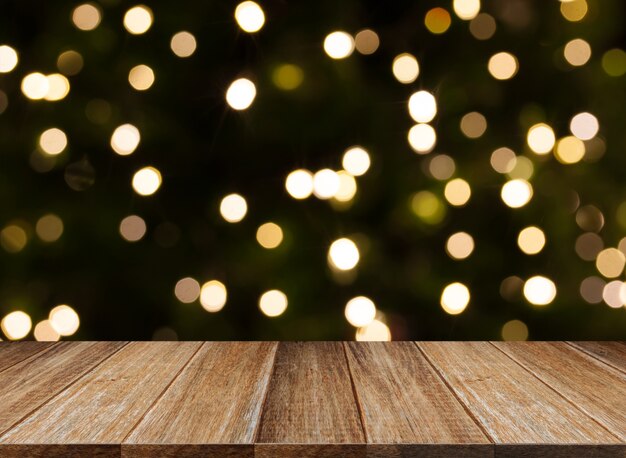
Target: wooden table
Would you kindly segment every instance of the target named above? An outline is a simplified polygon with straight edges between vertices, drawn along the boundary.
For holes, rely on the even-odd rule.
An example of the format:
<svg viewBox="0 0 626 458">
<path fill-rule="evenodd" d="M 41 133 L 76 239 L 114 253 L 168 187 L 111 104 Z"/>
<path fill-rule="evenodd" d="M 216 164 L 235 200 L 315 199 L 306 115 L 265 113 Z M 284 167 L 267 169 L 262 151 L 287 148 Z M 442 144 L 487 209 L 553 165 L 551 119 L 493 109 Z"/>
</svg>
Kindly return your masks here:
<svg viewBox="0 0 626 458">
<path fill-rule="evenodd" d="M 72 342 L 50 343 L 0 343 L 0 457 L 332 457 L 626 457 L 626 342 L 533 343 L 443 342 L 344 343 L 340 342 Z"/>
</svg>

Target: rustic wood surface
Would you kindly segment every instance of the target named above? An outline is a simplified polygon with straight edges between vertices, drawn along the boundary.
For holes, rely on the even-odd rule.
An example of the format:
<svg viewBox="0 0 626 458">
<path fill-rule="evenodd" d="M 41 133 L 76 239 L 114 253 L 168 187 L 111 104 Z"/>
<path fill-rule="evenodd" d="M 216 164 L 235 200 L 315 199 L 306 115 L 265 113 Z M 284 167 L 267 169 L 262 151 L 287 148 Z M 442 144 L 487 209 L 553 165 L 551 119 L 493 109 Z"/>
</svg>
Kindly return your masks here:
<svg viewBox="0 0 626 458">
<path fill-rule="evenodd" d="M 622 342 L 538 342 L 534 343 L 444 342 L 343 343 L 339 342 L 78 342 L 42 343 L 0 343 L 0 457 L 170 457 L 175 458 L 218 457 L 312 457 L 531 458 L 626 457 L 626 345 Z"/>
</svg>

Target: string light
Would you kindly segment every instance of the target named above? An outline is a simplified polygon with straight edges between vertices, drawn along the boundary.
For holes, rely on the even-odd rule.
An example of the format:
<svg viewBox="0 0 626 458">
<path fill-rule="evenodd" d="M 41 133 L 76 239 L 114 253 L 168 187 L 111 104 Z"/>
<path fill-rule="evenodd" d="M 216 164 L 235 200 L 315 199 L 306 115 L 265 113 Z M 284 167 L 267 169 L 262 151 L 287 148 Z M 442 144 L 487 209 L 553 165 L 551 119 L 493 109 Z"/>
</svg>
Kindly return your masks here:
<svg viewBox="0 0 626 458">
<path fill-rule="evenodd" d="M 277 317 L 283 314 L 287 308 L 288 304 L 287 296 L 281 290 L 271 290 L 263 293 L 259 300 L 259 307 L 263 314 L 269 317 Z"/>
<path fill-rule="evenodd" d="M 54 156 L 58 155 L 64 151 L 67 145 L 67 138 L 65 133 L 61 129 L 55 128 L 50 128 L 45 131 L 40 135 L 39 140 L 39 146 L 43 152 L 49 155 Z"/>
<path fill-rule="evenodd" d="M 446 252 L 452 259 L 461 260 L 465 259 L 471 255 L 474 249 L 474 240 L 472 236 L 465 232 L 458 232 L 453 234 L 447 239 L 446 246 Z"/>
<path fill-rule="evenodd" d="M 291 172 L 287 177 L 285 183 L 285 187 L 290 196 L 296 199 L 300 200 L 308 198 L 313 192 L 313 175 L 308 170 L 302 169 Z"/>
<path fill-rule="evenodd" d="M 525 254 L 532 255 L 538 254 L 545 247 L 546 240 L 544 232 L 539 228 L 535 226 L 529 226 L 520 231 L 517 241 L 519 247 Z"/>
<path fill-rule="evenodd" d="M 132 181 L 132 186 L 136 193 L 142 196 L 149 196 L 155 193 L 161 185 L 162 181 L 161 175 L 158 169 L 148 166 L 137 171 L 134 175 Z"/>
<path fill-rule="evenodd" d="M 320 199 L 329 199 L 334 196 L 339 191 L 340 183 L 339 175 L 334 171 L 330 169 L 322 169 L 313 175 L 313 194 Z"/>
<path fill-rule="evenodd" d="M 591 57 L 592 52 L 591 47 L 587 41 L 578 38 L 570 41 L 565 45 L 564 50 L 564 56 L 568 63 L 574 66 L 582 66 L 586 64 Z"/>
<path fill-rule="evenodd" d="M 488 71 L 496 80 L 507 80 L 514 77 L 518 70 L 518 62 L 516 57 L 510 53 L 506 52 L 500 52 L 490 57 L 488 64 Z"/>
<path fill-rule="evenodd" d="M 187 31 L 182 31 L 173 35 L 170 42 L 170 47 L 173 53 L 177 56 L 181 58 L 186 58 L 191 56 L 195 52 L 197 45 L 194 35 Z"/>
<path fill-rule="evenodd" d="M 419 64 L 416 58 L 412 55 L 408 53 L 404 53 L 395 57 L 392 64 L 392 72 L 395 78 L 400 82 L 404 84 L 409 84 L 415 81 L 419 74 Z"/>
<path fill-rule="evenodd" d="M 476 17 L 480 11 L 481 3 L 480 5 L 480 0 L 453 0 L 453 8 L 458 17 L 463 20 L 470 20 Z"/>
<path fill-rule="evenodd" d="M 113 151 L 119 155 L 124 156 L 132 154 L 136 149 L 140 143 L 141 137 L 139 130 L 133 124 L 124 124 L 115 128 L 110 140 L 110 144 Z"/>
<path fill-rule="evenodd" d="M 48 83 L 48 89 L 44 98 L 45 100 L 50 101 L 57 101 L 61 100 L 67 96 L 70 90 L 70 85 L 69 81 L 65 76 L 61 74 L 55 73 L 46 76 Z"/>
<path fill-rule="evenodd" d="M 127 31 L 132 34 L 137 35 L 143 34 L 149 30 L 153 22 L 153 17 L 152 10 L 148 7 L 144 5 L 139 5 L 129 9 L 125 14 L 123 21 L 123 24 Z"/>
<path fill-rule="evenodd" d="M 470 291 L 464 284 L 457 282 L 446 285 L 441 295 L 440 304 L 445 312 L 451 315 L 456 315 L 462 313 L 466 308 L 470 300 Z"/>
<path fill-rule="evenodd" d="M 554 132 L 550 126 L 544 123 L 540 123 L 532 126 L 529 130 L 527 136 L 527 143 L 531 150 L 537 154 L 541 155 L 550 153 L 555 145 L 555 136 Z"/>
<path fill-rule="evenodd" d="M 101 22 L 101 14 L 99 8 L 92 3 L 86 3 L 76 7 L 72 13 L 72 20 L 74 24 L 79 30 L 88 31 L 94 30 Z"/>
<path fill-rule="evenodd" d="M 256 96 L 256 87 L 253 82 L 245 78 L 240 78 L 231 83 L 226 93 L 226 101 L 230 107 L 236 110 L 245 110 L 251 106 Z"/>
<path fill-rule="evenodd" d="M 14 311 L 5 316 L 0 323 L 0 327 L 7 338 L 11 340 L 18 340 L 27 336 L 32 328 L 32 322 L 29 315 L 22 311 Z"/>
<path fill-rule="evenodd" d="M 203 308 L 207 311 L 213 313 L 220 311 L 226 303 L 227 299 L 227 291 L 225 285 L 221 282 L 217 280 L 212 280 L 202 284 L 200 295 L 200 302 Z"/>
<path fill-rule="evenodd" d="M 130 70 L 128 78 L 130 85 L 136 90 L 140 91 L 144 91 L 150 88 L 153 84 L 155 80 L 155 76 L 153 70 L 149 66 L 141 64 L 134 67 Z"/>
<path fill-rule="evenodd" d="M 425 154 L 431 151 L 435 147 L 437 139 L 436 132 L 433 127 L 428 124 L 416 124 L 409 130 L 408 137 L 409 143 L 413 150 L 419 154 Z"/>
<path fill-rule="evenodd" d="M 19 59 L 16 50 L 11 47 L 7 45 L 0 45 L 0 73 L 6 73 L 10 72 L 17 66 Z"/>
<path fill-rule="evenodd" d="M 41 100 L 48 94 L 49 88 L 49 82 L 47 77 L 41 73 L 35 72 L 27 75 L 22 79 L 21 88 L 24 95 L 30 99 L 35 100 Z"/>
<path fill-rule="evenodd" d="M 542 276 L 535 276 L 530 278 L 524 283 L 523 292 L 525 297 L 531 304 L 541 306 L 548 305 L 555 299 L 557 291 L 556 286 L 552 280 Z"/>
<path fill-rule="evenodd" d="M 76 333 L 80 325 L 80 320 L 78 315 L 74 309 L 67 305 L 63 304 L 55 307 L 50 311 L 48 319 L 52 328 L 61 336 L 70 336 Z"/>
<path fill-rule="evenodd" d="M 435 97 L 431 93 L 422 90 L 412 94 L 409 99 L 408 106 L 410 115 L 413 119 L 415 121 L 419 123 L 428 123 L 437 115 L 437 105 Z"/>
<path fill-rule="evenodd" d="M 448 182 L 445 187 L 444 191 L 444 195 L 446 199 L 451 205 L 456 206 L 464 206 L 469 200 L 471 196 L 471 188 L 468 182 L 460 178 L 456 178 Z"/>
<path fill-rule="evenodd" d="M 330 266 L 341 271 L 345 271 L 353 269 L 359 263 L 360 255 L 358 248 L 354 242 L 348 238 L 342 238 L 333 242 L 330 247 L 328 253 L 328 261 Z"/>
<path fill-rule="evenodd" d="M 360 147 L 355 146 L 348 149 L 344 154 L 342 160 L 342 165 L 345 171 L 354 176 L 362 176 L 369 170 L 371 163 L 370 157 L 367 151 Z"/>
<path fill-rule="evenodd" d="M 599 130 L 599 123 L 597 119 L 593 114 L 586 112 L 582 112 L 571 118 L 570 125 L 570 130 L 574 136 L 581 140 L 590 140 L 596 136 Z"/>
<path fill-rule="evenodd" d="M 347 320 L 353 327 L 362 327 L 370 325 L 375 319 L 377 310 L 375 304 L 370 298 L 363 296 L 360 296 L 353 298 L 347 302 L 344 313 Z"/>
<path fill-rule="evenodd" d="M 524 206 L 531 200 L 533 193 L 533 189 L 529 182 L 522 179 L 513 179 L 504 184 L 501 190 L 501 197 L 506 205 L 512 208 L 519 208 Z"/>
<path fill-rule="evenodd" d="M 237 5 L 234 15 L 237 23 L 242 30 L 249 33 L 254 33 L 259 31 L 263 26 L 265 22 L 265 15 L 261 7 L 256 2 L 250 1 L 245 1 Z"/>
<path fill-rule="evenodd" d="M 332 198 L 339 202 L 348 202 L 353 199 L 357 192 L 357 184 L 355 178 L 350 174 L 342 170 L 337 173 L 339 180 L 339 187 Z"/>
<path fill-rule="evenodd" d="M 603 276 L 607 278 L 615 278 L 623 274 L 626 266 L 626 257 L 622 252 L 615 248 L 608 248 L 599 252 L 596 259 L 596 267 Z"/>
<path fill-rule="evenodd" d="M 327 55 L 333 59 L 343 59 L 349 57 L 353 52 L 355 45 L 354 40 L 351 35 L 343 31 L 335 31 L 326 36 L 323 46 Z"/>
<path fill-rule="evenodd" d="M 244 197 L 238 194 L 231 194 L 226 196 L 221 200 L 220 207 L 220 214 L 227 222 L 232 223 L 240 222 L 245 217 L 248 208 L 247 203 Z"/>
</svg>

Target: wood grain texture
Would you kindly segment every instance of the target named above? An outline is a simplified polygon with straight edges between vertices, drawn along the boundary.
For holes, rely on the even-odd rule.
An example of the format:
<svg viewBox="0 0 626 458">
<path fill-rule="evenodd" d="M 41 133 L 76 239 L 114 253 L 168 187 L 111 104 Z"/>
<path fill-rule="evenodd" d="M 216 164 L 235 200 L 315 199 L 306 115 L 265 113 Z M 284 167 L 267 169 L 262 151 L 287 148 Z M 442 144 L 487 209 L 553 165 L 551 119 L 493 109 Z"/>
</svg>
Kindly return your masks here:
<svg viewBox="0 0 626 458">
<path fill-rule="evenodd" d="M 562 342 L 494 342 L 493 344 L 583 411 L 590 417 L 610 431 L 622 441 L 626 443 L 626 375 L 582 352 Z"/>
<path fill-rule="evenodd" d="M 609 365 L 625 373 L 626 373 L 626 343 L 618 341 L 602 342 L 590 342 L 567 342 L 571 345 L 591 355 Z"/>
<path fill-rule="evenodd" d="M 339 342 L 281 342 L 277 351 L 272 378 L 263 411 L 260 431 L 255 445 L 255 455 L 260 457 L 307 456 L 365 456 L 365 439 L 354 395 L 343 345 Z M 304 444 L 316 444 L 315 449 Z"/>
<path fill-rule="evenodd" d="M 54 344 L 45 344 L 44 351 L 13 365 L 0 373 L 0 407 L 0 434 L 6 431 L 102 361 L 121 348 L 125 344 L 117 342 L 62 342 Z M 0 436 L 0 444 L 6 442 Z"/>
<path fill-rule="evenodd" d="M 31 357 L 49 348 L 56 344 L 49 342 L 41 342 L 27 341 L 25 342 L 0 342 L 0 372 L 13 365 Z"/>
<path fill-rule="evenodd" d="M 124 438 L 138 422 L 142 416 L 162 393 L 200 347 L 201 343 L 155 342 L 135 342 L 127 345 L 72 385 L 68 387 L 0 438 L 0 442 L 7 444 L 24 444 L 24 451 L 28 451 L 28 443 L 68 445 L 68 454 L 74 444 L 95 445 L 120 444 Z"/>
<path fill-rule="evenodd" d="M 232 452 L 234 457 L 253 452 L 253 444 L 260 420 L 261 410 L 267 391 L 272 370 L 277 344 L 265 342 L 214 342 L 205 344 L 166 392 L 144 417 L 142 421 L 126 439 L 123 448 L 126 457 L 154 457 L 153 447 L 144 444 L 173 444 L 172 450 L 176 452 L 175 456 L 223 457 Z M 205 447 L 182 447 L 189 444 L 209 444 Z M 248 451 L 243 444 L 249 444 Z M 168 452 L 162 447 L 159 451 Z"/>
<path fill-rule="evenodd" d="M 484 342 L 418 342 L 419 347 L 474 416 L 482 425 L 496 445 L 496 456 L 500 456 L 498 444 L 620 444 L 619 439 L 591 419 L 583 412 L 532 375 L 490 343 Z M 526 451 L 522 446 L 517 451 Z"/>
<path fill-rule="evenodd" d="M 412 342 L 394 342 L 390 343 L 376 342 L 366 343 L 346 342 L 347 355 L 362 416 L 367 442 L 368 456 L 406 456 L 413 451 L 424 457 L 456 456 L 460 457 L 473 456 L 493 456 L 493 448 L 489 440 L 444 383 Z M 426 444 L 433 444 L 430 448 Z"/>
</svg>

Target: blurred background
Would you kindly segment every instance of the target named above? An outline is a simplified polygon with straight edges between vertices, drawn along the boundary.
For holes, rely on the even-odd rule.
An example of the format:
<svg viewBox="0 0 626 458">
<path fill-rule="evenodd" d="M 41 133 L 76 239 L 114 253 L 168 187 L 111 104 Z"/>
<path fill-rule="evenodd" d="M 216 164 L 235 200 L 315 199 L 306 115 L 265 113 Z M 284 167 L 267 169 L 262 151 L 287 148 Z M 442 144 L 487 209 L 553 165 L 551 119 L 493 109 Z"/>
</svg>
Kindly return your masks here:
<svg viewBox="0 0 626 458">
<path fill-rule="evenodd" d="M 15 0 L 3 2 L 0 23 L 0 308 L 2 339 L 358 339 L 362 340 L 433 339 L 623 339 L 626 335 L 626 186 L 626 65 L 625 4 L 617 0 L 532 1 L 528 0 L 388 2 L 369 1 L 255 2 L 154 1 L 143 4 L 113 0 L 92 2 Z"/>
</svg>

